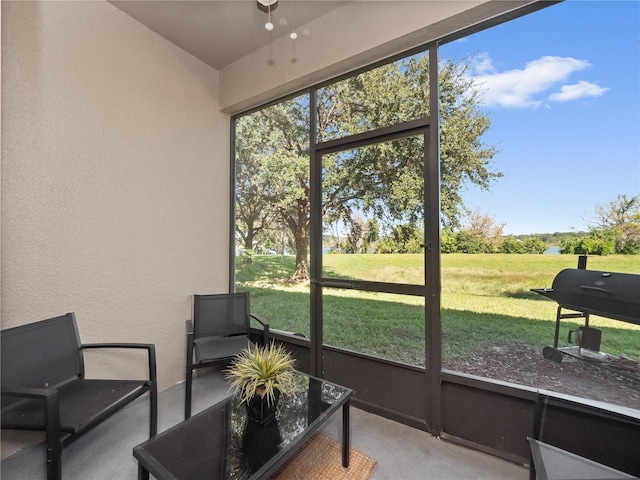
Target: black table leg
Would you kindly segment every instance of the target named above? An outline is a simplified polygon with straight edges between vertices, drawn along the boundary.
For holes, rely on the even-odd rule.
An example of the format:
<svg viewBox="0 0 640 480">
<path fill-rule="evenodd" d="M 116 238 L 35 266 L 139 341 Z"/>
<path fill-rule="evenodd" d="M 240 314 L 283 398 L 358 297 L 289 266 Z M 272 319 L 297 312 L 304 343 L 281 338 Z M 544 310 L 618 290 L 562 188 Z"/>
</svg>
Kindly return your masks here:
<svg viewBox="0 0 640 480">
<path fill-rule="evenodd" d="M 342 459 L 342 464 L 344 468 L 348 468 L 350 459 L 350 418 L 349 420 L 350 412 L 350 400 L 347 400 L 343 407 L 343 421 L 342 442 L 343 446 Z"/>
<path fill-rule="evenodd" d="M 138 466 L 138 480 L 149 480 L 149 471 L 145 468 L 139 463 Z"/>
</svg>

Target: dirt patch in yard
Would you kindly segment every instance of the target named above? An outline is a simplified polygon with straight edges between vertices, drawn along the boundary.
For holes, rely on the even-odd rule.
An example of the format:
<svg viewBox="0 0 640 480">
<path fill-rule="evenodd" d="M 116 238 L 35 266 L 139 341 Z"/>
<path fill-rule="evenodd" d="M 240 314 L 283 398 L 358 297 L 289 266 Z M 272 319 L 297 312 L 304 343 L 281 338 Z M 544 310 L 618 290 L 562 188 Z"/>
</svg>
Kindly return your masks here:
<svg viewBox="0 0 640 480">
<path fill-rule="evenodd" d="M 640 372 L 624 369 L 604 363 L 580 359 L 564 354 L 561 364 L 544 358 L 541 347 L 514 344 L 506 346 L 496 346 L 486 352 L 475 354 L 469 359 L 454 361 L 444 361 L 444 368 L 461 372 L 572 395 L 640 410 Z"/>
</svg>

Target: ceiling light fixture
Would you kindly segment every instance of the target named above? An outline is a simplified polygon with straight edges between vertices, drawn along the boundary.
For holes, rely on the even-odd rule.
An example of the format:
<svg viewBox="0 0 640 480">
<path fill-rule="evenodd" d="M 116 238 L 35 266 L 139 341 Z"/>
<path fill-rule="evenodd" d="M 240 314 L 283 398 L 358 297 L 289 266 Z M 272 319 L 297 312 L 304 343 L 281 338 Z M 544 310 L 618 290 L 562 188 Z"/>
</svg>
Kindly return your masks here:
<svg viewBox="0 0 640 480">
<path fill-rule="evenodd" d="M 294 40 L 297 38 L 297 34 L 295 31 L 295 0 L 293 0 L 293 13 L 292 17 L 293 23 L 293 28 L 291 34 L 290 32 L 290 37 L 293 41 Z"/>
<path fill-rule="evenodd" d="M 279 0 L 257 0 L 258 4 L 263 6 L 267 8 L 268 10 L 268 21 L 265 25 L 266 30 L 271 31 L 273 30 L 274 26 L 272 22 L 271 21 L 271 7 L 276 5 L 278 1 Z"/>
</svg>

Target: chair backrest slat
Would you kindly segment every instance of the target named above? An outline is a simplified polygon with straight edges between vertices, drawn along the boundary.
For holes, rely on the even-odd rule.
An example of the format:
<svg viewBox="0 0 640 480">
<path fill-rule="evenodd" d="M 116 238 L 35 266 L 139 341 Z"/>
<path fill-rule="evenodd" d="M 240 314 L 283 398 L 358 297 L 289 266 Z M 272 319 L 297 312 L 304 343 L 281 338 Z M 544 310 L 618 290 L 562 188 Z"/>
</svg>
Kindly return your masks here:
<svg viewBox="0 0 640 480">
<path fill-rule="evenodd" d="M 248 334 L 250 325 L 249 308 L 249 295 L 246 291 L 241 293 L 225 294 L 199 295 L 194 295 L 194 338 L 206 336 L 223 336 Z"/>
<path fill-rule="evenodd" d="M 52 387 L 83 375 L 83 365 L 80 350 L 81 345 L 74 314 L 68 313 L 65 315 L 20 326 L 2 330 L 1 335 L 1 384 L 3 389 L 19 385 L 23 387 L 38 388 Z"/>
</svg>

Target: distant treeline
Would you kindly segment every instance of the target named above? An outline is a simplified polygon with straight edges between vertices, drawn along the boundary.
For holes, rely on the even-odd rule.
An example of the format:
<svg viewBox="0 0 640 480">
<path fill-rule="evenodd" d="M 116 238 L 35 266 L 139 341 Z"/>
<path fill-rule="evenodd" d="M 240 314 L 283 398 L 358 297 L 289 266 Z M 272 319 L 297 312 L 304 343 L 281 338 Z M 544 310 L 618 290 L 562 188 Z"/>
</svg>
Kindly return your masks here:
<svg viewBox="0 0 640 480">
<path fill-rule="evenodd" d="M 445 228 L 441 234 L 441 253 L 462 253 L 475 254 L 484 253 L 539 254 L 545 253 L 551 247 L 558 247 L 560 254 L 608 255 L 613 254 L 640 254 L 640 242 L 631 241 L 628 237 L 617 236 L 615 231 L 603 229 L 594 229 L 589 232 L 563 232 L 498 236 L 489 236 L 472 233 L 466 230 L 456 231 Z M 331 253 L 418 253 L 422 251 L 423 237 L 418 229 L 408 229 L 406 227 L 389 236 L 371 242 L 363 241 L 354 244 L 349 237 L 337 239 L 331 236 L 324 236 L 323 240 L 325 251 Z"/>
</svg>

